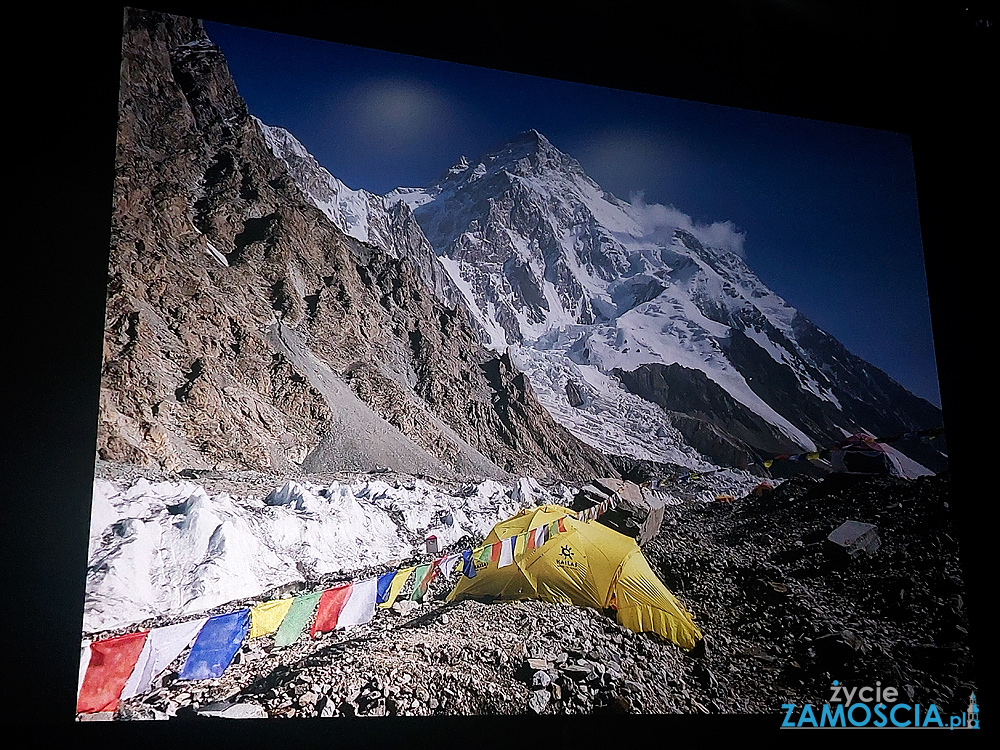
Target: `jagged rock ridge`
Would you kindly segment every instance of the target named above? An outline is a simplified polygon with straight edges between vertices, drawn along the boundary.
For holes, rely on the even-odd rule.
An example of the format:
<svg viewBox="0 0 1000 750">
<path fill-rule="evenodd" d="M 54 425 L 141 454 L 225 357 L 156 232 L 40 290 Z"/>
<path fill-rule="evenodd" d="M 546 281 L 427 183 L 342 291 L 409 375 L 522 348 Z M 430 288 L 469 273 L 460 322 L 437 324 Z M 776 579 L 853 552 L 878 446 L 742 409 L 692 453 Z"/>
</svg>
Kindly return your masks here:
<svg viewBox="0 0 1000 750">
<path fill-rule="evenodd" d="M 126 17 L 98 453 L 103 458 L 150 465 L 279 470 L 387 467 L 415 473 L 492 475 L 512 471 L 546 474 L 607 473 L 610 467 L 601 454 L 573 437 L 539 406 L 529 385 L 505 357 L 483 350 L 463 308 L 446 306 L 410 255 L 393 253 L 346 235 L 306 199 L 249 114 L 220 53 L 196 20 L 130 10 Z"/>
</svg>

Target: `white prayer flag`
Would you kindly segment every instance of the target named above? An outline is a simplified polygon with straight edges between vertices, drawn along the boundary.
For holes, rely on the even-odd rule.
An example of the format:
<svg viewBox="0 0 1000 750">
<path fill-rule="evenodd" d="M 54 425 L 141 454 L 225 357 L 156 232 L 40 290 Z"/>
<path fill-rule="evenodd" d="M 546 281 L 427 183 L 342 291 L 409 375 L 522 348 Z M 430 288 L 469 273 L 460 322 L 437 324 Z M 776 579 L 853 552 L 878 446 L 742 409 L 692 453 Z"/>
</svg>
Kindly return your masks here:
<svg viewBox="0 0 1000 750">
<path fill-rule="evenodd" d="M 517 537 L 517 536 L 502 540 L 501 551 L 497 567 L 502 568 L 512 564 L 514 560 L 514 549 Z"/>
<path fill-rule="evenodd" d="M 146 639 L 134 669 L 121 694 L 123 699 L 147 692 L 152 688 L 153 679 L 169 665 L 192 641 L 208 618 L 202 618 L 193 621 L 151 629 Z"/>
<path fill-rule="evenodd" d="M 457 562 L 462 557 L 461 553 L 446 556 L 442 561 L 439 566 L 440 571 L 445 580 L 450 582 Z"/>
<path fill-rule="evenodd" d="M 534 548 L 537 549 L 544 545 L 547 540 L 548 524 L 537 527 L 534 530 L 535 539 L 534 537 Z"/>
<path fill-rule="evenodd" d="M 377 576 L 354 584 L 349 597 L 338 617 L 336 627 L 343 628 L 365 624 L 371 620 L 374 615 L 377 593 Z"/>
</svg>

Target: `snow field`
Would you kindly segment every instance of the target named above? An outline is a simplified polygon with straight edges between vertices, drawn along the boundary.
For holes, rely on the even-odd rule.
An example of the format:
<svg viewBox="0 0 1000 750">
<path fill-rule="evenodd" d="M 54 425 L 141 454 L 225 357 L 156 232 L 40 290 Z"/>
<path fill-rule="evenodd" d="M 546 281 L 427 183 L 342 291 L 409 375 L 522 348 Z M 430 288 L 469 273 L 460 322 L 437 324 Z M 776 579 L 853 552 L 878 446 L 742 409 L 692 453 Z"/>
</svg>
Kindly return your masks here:
<svg viewBox="0 0 1000 750">
<path fill-rule="evenodd" d="M 369 479 L 325 485 L 288 481 L 263 498 L 210 494 L 192 482 L 150 482 L 142 478 L 126 489 L 99 478 L 94 486 L 83 632 L 92 633 L 124 627 L 155 617 L 171 618 L 200 613 L 232 601 L 259 596 L 277 587 L 339 572 L 349 579 L 350 572 L 394 563 L 423 553 L 426 536 L 437 535 L 440 546 L 452 545 L 467 535 L 480 541 L 496 523 L 533 504 L 570 501 L 568 488 L 545 489 L 532 479 L 522 479 L 512 485 L 487 480 L 460 494 L 450 494 L 418 479 L 398 484 Z"/>
</svg>

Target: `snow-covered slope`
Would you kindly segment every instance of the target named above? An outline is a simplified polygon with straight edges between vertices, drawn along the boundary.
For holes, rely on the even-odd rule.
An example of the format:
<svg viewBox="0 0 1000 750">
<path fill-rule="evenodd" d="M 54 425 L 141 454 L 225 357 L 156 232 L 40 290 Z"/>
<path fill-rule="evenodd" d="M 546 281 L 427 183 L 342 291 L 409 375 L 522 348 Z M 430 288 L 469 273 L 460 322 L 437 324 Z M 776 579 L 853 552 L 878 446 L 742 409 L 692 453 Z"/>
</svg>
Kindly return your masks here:
<svg viewBox="0 0 1000 750">
<path fill-rule="evenodd" d="M 614 372 L 669 373 L 674 388 L 701 373 L 714 391 L 688 410 L 726 429 L 723 411 L 739 411 L 741 421 L 757 421 L 739 440 L 766 451 L 811 450 L 850 431 L 927 427 L 933 408 L 911 396 L 880 372 L 875 385 L 864 382 L 877 369 L 855 358 L 763 284 L 739 256 L 743 239 L 727 221 L 703 227 L 672 207 L 626 202 L 608 193 L 586 175 L 579 164 L 534 130 L 521 134 L 473 163 L 464 157 L 427 188 L 400 188 L 386 197 L 409 206 L 483 329 L 489 345 L 498 350 L 511 346 L 543 402 L 558 419 L 595 445 L 628 445 L 632 454 L 677 461 L 675 442 L 649 438 L 661 430 L 654 420 L 638 430 L 606 409 L 568 408 L 564 391 L 568 378 L 588 384 L 596 402 L 618 403 L 623 389 Z M 664 403 L 653 394 L 643 392 L 643 399 Z"/>
<path fill-rule="evenodd" d="M 480 541 L 496 523 L 527 507 L 548 502 L 571 503 L 572 496 L 556 488 L 548 491 L 528 477 L 506 485 L 489 479 L 460 494 L 451 494 L 419 479 L 404 484 L 369 478 L 320 485 L 288 481 L 263 498 L 207 492 L 199 483 L 139 480 L 124 488 L 104 479 L 95 480 L 85 614 L 84 633 L 123 627 L 154 617 L 173 618 L 205 611 L 239 599 L 259 596 L 279 586 L 304 582 L 314 583 L 323 575 L 341 573 L 349 581 L 355 571 L 390 565 L 423 553 L 423 540 L 433 533 L 445 547 L 467 536 Z"/>
</svg>

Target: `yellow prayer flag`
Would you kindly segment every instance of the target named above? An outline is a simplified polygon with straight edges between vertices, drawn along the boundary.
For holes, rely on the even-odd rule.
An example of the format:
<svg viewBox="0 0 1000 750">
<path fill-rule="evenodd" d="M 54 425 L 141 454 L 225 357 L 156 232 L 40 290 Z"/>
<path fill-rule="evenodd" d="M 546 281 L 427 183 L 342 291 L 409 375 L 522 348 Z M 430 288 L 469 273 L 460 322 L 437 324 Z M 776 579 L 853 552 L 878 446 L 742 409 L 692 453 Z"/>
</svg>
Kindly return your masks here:
<svg viewBox="0 0 1000 750">
<path fill-rule="evenodd" d="M 415 569 L 415 566 L 399 570 L 391 581 L 388 595 L 385 601 L 378 606 L 381 608 L 390 608 L 395 601 L 404 585 Z"/>
<path fill-rule="evenodd" d="M 274 632 L 279 628 L 292 603 L 292 597 L 264 602 L 250 609 L 251 626 L 247 638 L 254 638 Z"/>
<path fill-rule="evenodd" d="M 514 551 L 514 556 L 518 557 L 522 556 L 526 549 L 527 536 L 526 532 L 516 535 L 516 539 Z"/>
</svg>

